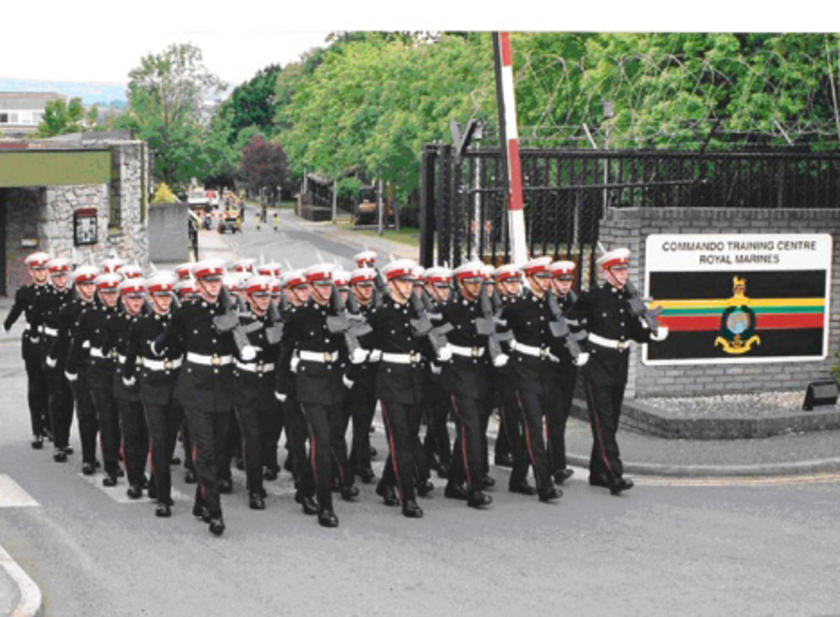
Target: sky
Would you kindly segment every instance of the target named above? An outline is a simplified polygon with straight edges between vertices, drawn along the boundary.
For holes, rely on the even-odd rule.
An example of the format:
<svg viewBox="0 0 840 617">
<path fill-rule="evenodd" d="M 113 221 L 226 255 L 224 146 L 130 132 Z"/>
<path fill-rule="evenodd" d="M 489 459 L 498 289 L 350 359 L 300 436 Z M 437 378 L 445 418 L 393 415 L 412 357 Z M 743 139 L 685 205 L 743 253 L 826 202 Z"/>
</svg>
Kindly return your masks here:
<svg viewBox="0 0 840 617">
<path fill-rule="evenodd" d="M 789 4 L 762 2 L 760 12 L 727 0 L 707 0 L 691 3 L 660 0 L 598 0 L 587 2 L 576 0 L 353 0 L 338 2 L 331 0 L 236 0 L 218 1 L 150 0 L 129 3 L 110 0 L 42 0 L 38 3 L 4 2 L 0 42 L 0 77 L 47 80 L 127 83 L 127 74 L 145 54 L 160 52 L 172 43 L 191 42 L 203 50 L 205 66 L 233 87 L 253 76 L 256 72 L 274 62 L 286 65 L 314 46 L 323 46 L 327 33 L 338 30 L 456 30 L 661 31 L 665 30 L 724 31 L 840 30 L 839 9 L 825 9 L 833 4 L 809 0 L 798 0 L 793 15 Z"/>
</svg>

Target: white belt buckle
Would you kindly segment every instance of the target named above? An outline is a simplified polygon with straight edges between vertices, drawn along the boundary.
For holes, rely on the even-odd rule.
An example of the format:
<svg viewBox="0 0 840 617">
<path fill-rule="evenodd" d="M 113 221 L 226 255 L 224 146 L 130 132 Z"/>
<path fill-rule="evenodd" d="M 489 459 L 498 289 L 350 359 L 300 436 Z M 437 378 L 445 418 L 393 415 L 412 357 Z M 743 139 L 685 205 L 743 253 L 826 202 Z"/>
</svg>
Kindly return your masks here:
<svg viewBox="0 0 840 617">
<path fill-rule="evenodd" d="M 168 359 L 164 359 L 163 362 L 163 367 L 165 370 L 169 370 L 173 367 L 173 363 L 172 360 Z"/>
<path fill-rule="evenodd" d="M 220 356 L 216 353 L 214 353 L 211 358 L 210 363 L 213 366 L 217 366 L 221 365 L 221 360 Z"/>
<path fill-rule="evenodd" d="M 627 341 L 617 341 L 616 344 L 616 348 L 618 351 L 622 351 L 629 347 L 629 342 Z"/>
</svg>

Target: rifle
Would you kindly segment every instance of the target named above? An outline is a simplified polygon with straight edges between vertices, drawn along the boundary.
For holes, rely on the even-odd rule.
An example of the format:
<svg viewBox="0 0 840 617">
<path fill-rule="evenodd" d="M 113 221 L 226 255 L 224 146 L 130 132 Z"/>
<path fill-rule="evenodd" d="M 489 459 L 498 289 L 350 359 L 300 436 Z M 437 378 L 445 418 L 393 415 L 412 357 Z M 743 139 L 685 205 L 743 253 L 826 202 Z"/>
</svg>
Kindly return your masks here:
<svg viewBox="0 0 840 617">
<path fill-rule="evenodd" d="M 640 295 L 638 291 L 629 279 L 625 282 L 625 287 L 628 293 L 628 305 L 633 315 L 642 319 L 650 330 L 655 333 L 659 327 L 658 319 L 657 318 L 663 311 L 663 307 L 658 307 L 650 309 Z"/>
<path fill-rule="evenodd" d="M 273 345 L 279 343 L 282 339 L 284 325 L 280 311 L 280 310 L 274 301 L 270 301 L 268 310 L 271 323 L 266 329 L 266 339 L 269 344 Z"/>
<path fill-rule="evenodd" d="M 250 347 L 250 342 L 246 334 L 255 331 L 262 327 L 259 322 L 255 322 L 246 327 L 241 325 L 237 308 L 230 296 L 227 289 L 222 285 L 220 292 L 219 301 L 225 312 L 213 318 L 213 323 L 217 330 L 221 332 L 232 332 L 233 338 L 237 348 L 241 355 L 245 347 Z"/>
<path fill-rule="evenodd" d="M 572 334 L 569 328 L 568 323 L 564 317 L 557 301 L 557 296 L 551 292 L 547 292 L 548 296 L 547 301 L 549 309 L 554 319 L 549 325 L 552 335 L 556 338 L 560 338 L 564 339 L 564 344 L 576 365 L 580 366 L 588 360 L 588 354 L 582 351 L 578 343 L 578 339 L 583 337 Z"/>
<path fill-rule="evenodd" d="M 493 302 L 489 293 L 486 285 L 482 285 L 478 299 L 482 317 L 475 318 L 474 323 L 477 333 L 480 335 L 488 337 L 488 349 L 491 359 L 495 362 L 496 358 L 505 355 L 500 342 L 513 339 L 511 331 L 497 332 L 497 325 L 503 326 L 508 325 L 506 321 L 500 318 L 498 314 L 494 310 Z"/>
<path fill-rule="evenodd" d="M 359 357 L 357 350 L 364 351 L 357 338 L 371 332 L 372 328 L 360 314 L 350 315 L 337 287 L 332 284 L 329 303 L 332 314 L 327 316 L 327 327 L 330 332 L 343 334 L 351 362 L 354 357 Z"/>
<path fill-rule="evenodd" d="M 451 324 L 447 323 L 440 326 L 434 326 L 424 305 L 423 299 L 412 290 L 409 300 L 412 311 L 415 316 L 409 320 L 414 336 L 418 338 L 425 337 L 428 339 L 437 355 L 448 343 L 445 335 L 453 329 Z"/>
</svg>

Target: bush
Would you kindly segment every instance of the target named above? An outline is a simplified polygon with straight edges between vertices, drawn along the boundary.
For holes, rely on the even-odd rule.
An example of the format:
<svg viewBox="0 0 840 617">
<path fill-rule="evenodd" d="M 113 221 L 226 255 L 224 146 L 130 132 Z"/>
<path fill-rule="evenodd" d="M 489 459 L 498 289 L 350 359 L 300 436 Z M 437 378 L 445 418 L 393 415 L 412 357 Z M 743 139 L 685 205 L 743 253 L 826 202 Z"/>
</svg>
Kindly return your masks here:
<svg viewBox="0 0 840 617">
<path fill-rule="evenodd" d="M 178 199 L 166 183 L 162 182 L 157 185 L 151 201 L 152 204 L 174 203 L 179 201 Z"/>
</svg>

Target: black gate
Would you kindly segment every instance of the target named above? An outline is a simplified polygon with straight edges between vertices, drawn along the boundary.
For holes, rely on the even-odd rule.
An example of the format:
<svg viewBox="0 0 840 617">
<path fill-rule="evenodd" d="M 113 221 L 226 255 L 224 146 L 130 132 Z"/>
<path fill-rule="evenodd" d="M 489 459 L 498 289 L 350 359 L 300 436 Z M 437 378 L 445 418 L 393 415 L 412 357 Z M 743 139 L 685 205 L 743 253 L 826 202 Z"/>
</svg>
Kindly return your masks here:
<svg viewBox="0 0 840 617">
<path fill-rule="evenodd" d="M 579 263 L 581 272 L 591 285 L 595 277 L 594 263 L 601 219 L 607 208 L 622 207 L 793 208 L 835 208 L 840 206 L 840 155 L 780 152 L 699 154 L 682 152 L 594 151 L 523 149 L 521 153 L 527 242 L 529 256 L 547 255 L 557 259 L 571 259 Z M 436 262 L 454 267 L 473 257 L 495 265 L 508 262 L 511 254 L 501 161 L 498 149 L 483 148 L 469 149 L 460 157 L 450 145 L 426 145 L 422 154 L 420 232 L 421 240 L 420 259 L 426 267 Z"/>
</svg>

